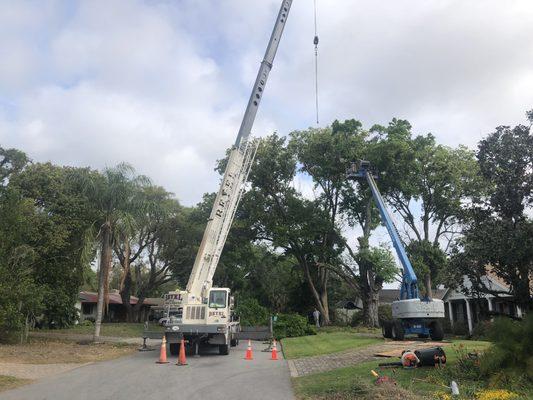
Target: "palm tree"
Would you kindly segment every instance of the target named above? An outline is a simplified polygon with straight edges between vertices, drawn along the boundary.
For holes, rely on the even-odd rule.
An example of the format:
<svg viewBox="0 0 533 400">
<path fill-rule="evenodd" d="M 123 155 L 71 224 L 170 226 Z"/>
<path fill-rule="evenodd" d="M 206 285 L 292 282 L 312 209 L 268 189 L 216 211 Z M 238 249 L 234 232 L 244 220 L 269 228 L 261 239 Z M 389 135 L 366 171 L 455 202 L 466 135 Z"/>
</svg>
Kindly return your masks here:
<svg viewBox="0 0 533 400">
<path fill-rule="evenodd" d="M 94 342 L 100 337 L 101 323 L 103 317 L 104 305 L 108 303 L 109 275 L 111 269 L 113 244 L 117 237 L 119 231 L 125 232 L 131 230 L 136 216 L 143 207 L 142 198 L 139 194 L 144 186 L 150 183 L 146 176 L 136 176 L 135 171 L 129 164 L 121 163 L 115 167 L 104 169 L 102 173 L 91 177 L 85 186 L 87 195 L 92 202 L 98 214 L 98 219 L 94 225 L 99 229 L 94 229 L 91 235 L 94 239 L 88 241 L 89 246 L 97 243 L 100 252 L 99 263 L 97 312 L 95 321 Z"/>
</svg>

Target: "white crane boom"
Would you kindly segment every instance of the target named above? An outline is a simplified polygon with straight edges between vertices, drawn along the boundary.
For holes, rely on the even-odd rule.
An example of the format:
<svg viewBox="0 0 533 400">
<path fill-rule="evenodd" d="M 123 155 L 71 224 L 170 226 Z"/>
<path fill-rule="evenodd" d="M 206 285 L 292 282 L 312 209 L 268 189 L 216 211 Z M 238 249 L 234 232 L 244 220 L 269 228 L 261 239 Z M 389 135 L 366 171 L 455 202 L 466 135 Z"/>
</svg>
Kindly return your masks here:
<svg viewBox="0 0 533 400">
<path fill-rule="evenodd" d="M 268 44 L 264 58 L 259 69 L 235 143 L 230 153 L 223 179 L 209 218 L 187 285 L 188 301 L 194 303 L 202 303 L 212 285 L 212 279 L 215 272 L 241 196 L 257 149 L 257 142 L 248 140 L 277 50 L 293 0 L 284 0 L 281 5 L 275 25 Z"/>
</svg>

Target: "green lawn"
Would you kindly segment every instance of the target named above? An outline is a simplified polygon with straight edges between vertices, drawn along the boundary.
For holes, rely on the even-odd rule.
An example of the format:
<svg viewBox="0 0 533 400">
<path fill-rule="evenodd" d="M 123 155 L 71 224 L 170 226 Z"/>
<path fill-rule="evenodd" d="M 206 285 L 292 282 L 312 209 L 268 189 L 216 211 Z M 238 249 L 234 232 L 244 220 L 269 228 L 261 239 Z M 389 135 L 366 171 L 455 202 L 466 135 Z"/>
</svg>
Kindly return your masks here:
<svg viewBox="0 0 533 400">
<path fill-rule="evenodd" d="M 138 338 L 142 335 L 144 328 L 144 323 L 106 323 L 101 325 L 101 336 L 126 337 L 124 338 L 134 337 Z M 94 325 L 87 326 L 83 325 L 77 325 L 66 329 L 42 330 L 37 330 L 37 332 L 45 332 L 67 334 L 94 334 Z M 149 328 L 151 330 L 161 330 L 162 328 L 152 323 Z"/>
<path fill-rule="evenodd" d="M 450 385 L 450 379 L 456 380 L 459 384 L 461 395 L 458 399 L 472 399 L 474 393 L 485 386 L 485 382 L 464 380 L 462 375 L 450 376 L 450 368 L 457 362 L 459 345 L 464 346 L 463 350 L 468 352 L 481 351 L 489 347 L 490 343 L 481 341 L 456 340 L 453 345 L 445 347 L 447 358 L 447 365 L 444 370 L 429 368 L 422 368 L 411 370 L 398 368 L 381 370 L 378 365 L 381 361 L 370 361 L 353 366 L 292 379 L 297 399 L 327 399 L 376 398 L 375 393 L 374 378 L 371 373 L 371 369 L 382 375 L 387 375 L 397 381 L 400 387 L 415 395 L 419 398 L 434 399 L 438 398 L 436 392 L 450 392 L 444 386 Z M 533 395 L 529 393 L 521 393 L 521 399 L 531 399 Z M 398 398 L 409 399 L 403 394 L 399 394 Z"/>
<path fill-rule="evenodd" d="M 0 392 L 20 386 L 31 382 L 31 380 L 27 379 L 21 379 L 10 376 L 0 375 Z"/>
<path fill-rule="evenodd" d="M 319 332 L 317 335 L 291 338 L 286 338 L 282 340 L 283 351 L 285 358 L 290 359 L 339 352 L 368 346 L 373 344 L 382 343 L 383 339 L 373 337 L 363 336 L 351 330 L 345 330 L 341 331 L 333 331 Z"/>
</svg>

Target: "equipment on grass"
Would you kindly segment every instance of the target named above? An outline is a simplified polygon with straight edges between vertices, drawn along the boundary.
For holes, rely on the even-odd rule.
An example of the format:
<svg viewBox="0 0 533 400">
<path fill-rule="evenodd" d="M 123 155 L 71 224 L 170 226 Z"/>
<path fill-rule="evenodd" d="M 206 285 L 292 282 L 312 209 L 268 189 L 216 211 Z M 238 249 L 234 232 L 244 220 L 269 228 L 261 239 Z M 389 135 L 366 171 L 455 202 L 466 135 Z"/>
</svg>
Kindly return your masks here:
<svg viewBox="0 0 533 400">
<path fill-rule="evenodd" d="M 443 329 L 439 319 L 445 316 L 443 300 L 425 297 L 420 299 L 418 289 L 417 278 L 392 219 L 387 209 L 377 186 L 370 162 L 362 160 L 357 164 L 353 162 L 347 174 L 348 179 L 359 180 L 365 180 L 369 186 L 383 222 L 386 227 L 403 268 L 403 272 L 400 293 L 400 299 L 392 303 L 392 321 L 386 321 L 382 323 L 383 337 L 398 340 L 403 340 L 406 334 L 414 334 L 423 337 L 429 337 L 433 340 L 439 341 L 443 339 Z"/>
</svg>

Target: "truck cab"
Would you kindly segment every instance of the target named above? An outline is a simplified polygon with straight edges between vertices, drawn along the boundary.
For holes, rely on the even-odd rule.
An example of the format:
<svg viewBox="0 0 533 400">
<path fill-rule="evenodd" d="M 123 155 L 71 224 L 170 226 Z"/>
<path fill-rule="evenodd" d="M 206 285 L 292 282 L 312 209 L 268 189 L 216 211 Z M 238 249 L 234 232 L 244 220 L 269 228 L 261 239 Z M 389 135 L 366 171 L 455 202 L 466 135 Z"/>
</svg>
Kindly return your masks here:
<svg viewBox="0 0 533 400">
<path fill-rule="evenodd" d="M 238 332 L 240 328 L 238 320 L 234 313 L 234 302 L 230 289 L 212 287 L 205 298 L 195 303 L 190 301 L 182 302 L 187 292 L 180 293 L 176 292 L 167 294 L 173 301 L 168 303 L 168 317 L 163 323 L 167 340 L 170 344 L 171 354 L 177 354 L 179 343 L 182 337 L 197 353 L 200 345 L 211 345 L 218 346 L 220 355 L 228 355 L 230 347 L 238 345 Z"/>
</svg>

